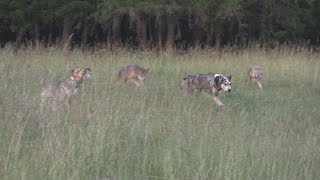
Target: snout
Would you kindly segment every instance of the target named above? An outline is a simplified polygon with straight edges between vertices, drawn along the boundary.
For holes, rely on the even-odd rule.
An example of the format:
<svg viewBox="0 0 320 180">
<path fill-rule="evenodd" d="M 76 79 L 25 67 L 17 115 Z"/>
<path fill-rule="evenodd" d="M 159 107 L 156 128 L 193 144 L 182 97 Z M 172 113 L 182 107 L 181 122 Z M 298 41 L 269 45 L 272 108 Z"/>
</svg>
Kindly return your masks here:
<svg viewBox="0 0 320 180">
<path fill-rule="evenodd" d="M 86 74 L 83 79 L 86 80 L 90 80 L 92 78 L 90 74 Z"/>
<path fill-rule="evenodd" d="M 224 92 L 231 92 L 231 86 L 230 85 L 226 85 L 222 84 L 221 87 L 222 88 Z"/>
<path fill-rule="evenodd" d="M 224 89 L 224 92 L 226 92 L 230 93 L 231 91 L 231 89 Z"/>
</svg>

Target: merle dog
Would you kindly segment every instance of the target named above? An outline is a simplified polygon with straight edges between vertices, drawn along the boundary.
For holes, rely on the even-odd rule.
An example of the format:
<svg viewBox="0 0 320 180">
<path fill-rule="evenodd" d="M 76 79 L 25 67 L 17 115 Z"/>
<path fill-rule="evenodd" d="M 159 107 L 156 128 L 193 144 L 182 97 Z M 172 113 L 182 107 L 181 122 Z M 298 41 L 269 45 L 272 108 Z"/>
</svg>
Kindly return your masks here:
<svg viewBox="0 0 320 180">
<path fill-rule="evenodd" d="M 224 104 L 219 100 L 218 95 L 219 91 L 222 90 L 226 92 L 230 92 L 231 90 L 231 78 L 232 76 L 227 77 L 221 74 L 207 73 L 209 74 L 196 74 L 187 76 L 183 78 L 180 85 L 190 93 L 192 93 L 196 90 L 201 91 L 203 91 L 210 95 L 215 102 L 218 106 L 223 106 Z"/>
</svg>

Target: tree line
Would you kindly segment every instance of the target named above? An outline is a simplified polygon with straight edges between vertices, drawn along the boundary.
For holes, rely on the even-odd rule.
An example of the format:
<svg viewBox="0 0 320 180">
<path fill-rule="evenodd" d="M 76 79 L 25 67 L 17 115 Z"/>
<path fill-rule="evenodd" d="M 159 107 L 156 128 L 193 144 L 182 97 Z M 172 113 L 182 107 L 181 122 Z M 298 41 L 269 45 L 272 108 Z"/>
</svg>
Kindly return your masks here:
<svg viewBox="0 0 320 180">
<path fill-rule="evenodd" d="M 73 33 L 72 43 L 79 45 L 94 45 L 98 43 L 106 44 L 111 47 L 128 45 L 142 50 L 157 48 L 172 54 L 175 48 L 181 48 L 192 47 L 196 48 L 211 47 L 219 48 L 225 45 L 233 45 L 246 46 L 249 42 L 270 43 L 290 43 L 320 45 L 320 0 L 314 0 L 0 0 L 0 43 L 14 42 L 18 45 L 23 43 L 30 42 L 36 45 L 40 43 L 49 45 L 59 41 L 66 42 Z"/>
</svg>

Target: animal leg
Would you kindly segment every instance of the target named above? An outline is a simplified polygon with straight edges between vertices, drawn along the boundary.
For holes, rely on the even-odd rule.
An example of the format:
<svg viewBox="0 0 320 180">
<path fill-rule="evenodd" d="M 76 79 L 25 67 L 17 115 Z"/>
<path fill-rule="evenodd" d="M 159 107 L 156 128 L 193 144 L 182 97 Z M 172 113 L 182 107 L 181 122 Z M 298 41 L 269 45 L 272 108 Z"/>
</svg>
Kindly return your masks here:
<svg viewBox="0 0 320 180">
<path fill-rule="evenodd" d="M 252 80 L 252 77 L 249 77 L 248 84 L 250 84 Z"/>
<path fill-rule="evenodd" d="M 217 96 L 212 96 L 212 98 L 218 106 L 224 106 L 224 105 Z"/>
<path fill-rule="evenodd" d="M 262 85 L 260 81 L 258 80 L 257 79 L 256 83 L 259 88 L 262 89 Z"/>
<path fill-rule="evenodd" d="M 135 84 L 138 89 L 140 89 L 142 85 L 140 84 L 138 80 L 134 79 L 130 80 L 130 81 Z"/>
<path fill-rule="evenodd" d="M 140 87 L 144 87 L 144 81 L 143 80 L 139 80 Z"/>
<path fill-rule="evenodd" d="M 127 78 L 117 78 L 116 83 L 117 86 L 119 86 L 127 82 Z"/>
<path fill-rule="evenodd" d="M 187 88 L 187 92 L 190 94 L 193 94 L 194 93 L 194 89 L 192 88 Z"/>
<path fill-rule="evenodd" d="M 256 83 L 257 79 L 254 77 L 250 77 L 250 82 Z"/>
</svg>

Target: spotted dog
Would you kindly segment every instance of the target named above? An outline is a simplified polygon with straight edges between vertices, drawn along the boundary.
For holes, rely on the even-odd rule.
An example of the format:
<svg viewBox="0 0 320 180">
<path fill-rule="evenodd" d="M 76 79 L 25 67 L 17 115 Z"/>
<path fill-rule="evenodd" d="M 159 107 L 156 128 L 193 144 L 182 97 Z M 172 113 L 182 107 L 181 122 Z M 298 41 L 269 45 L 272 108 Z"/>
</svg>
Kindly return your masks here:
<svg viewBox="0 0 320 180">
<path fill-rule="evenodd" d="M 137 86 L 136 87 L 140 88 L 144 86 L 144 82 L 149 71 L 149 69 L 146 69 L 140 65 L 136 64 L 128 64 L 123 66 L 118 70 L 117 75 L 117 84 L 125 83 L 128 81 L 133 83 Z"/>
<path fill-rule="evenodd" d="M 257 84 L 257 85 L 261 90 L 262 88 L 261 80 L 263 73 L 263 72 L 262 68 L 256 65 L 253 65 L 249 68 L 248 73 L 248 74 L 250 82 L 252 81 Z"/>
<path fill-rule="evenodd" d="M 185 89 L 190 93 L 192 93 L 196 90 L 199 91 L 203 91 L 210 95 L 214 101 L 218 106 L 222 106 L 224 105 L 220 100 L 218 97 L 218 93 L 222 90 L 226 92 L 231 92 L 231 78 L 232 76 L 227 77 L 221 74 L 207 73 L 209 74 L 196 74 L 187 76 L 182 79 L 181 83 L 181 87 Z"/>
<path fill-rule="evenodd" d="M 91 79 L 91 77 L 89 73 L 90 69 L 91 68 L 82 68 L 80 69 L 75 69 L 71 70 L 71 77 L 68 77 L 62 80 L 58 81 L 51 82 L 44 85 L 43 86 L 41 92 L 41 108 L 42 108 L 48 105 L 52 106 L 55 109 L 62 102 L 77 94 L 80 86 L 84 81 Z"/>
</svg>

